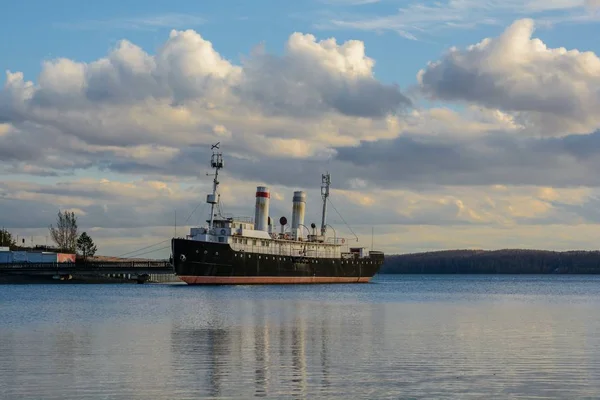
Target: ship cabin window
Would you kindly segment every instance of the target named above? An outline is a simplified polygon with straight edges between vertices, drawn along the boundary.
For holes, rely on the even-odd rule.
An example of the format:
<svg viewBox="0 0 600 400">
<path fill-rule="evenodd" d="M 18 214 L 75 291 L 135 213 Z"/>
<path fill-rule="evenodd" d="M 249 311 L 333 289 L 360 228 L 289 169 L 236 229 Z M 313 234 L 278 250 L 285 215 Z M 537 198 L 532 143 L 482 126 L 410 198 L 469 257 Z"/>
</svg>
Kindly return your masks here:
<svg viewBox="0 0 600 400">
<path fill-rule="evenodd" d="M 257 240 L 253 240 L 252 243 L 253 246 L 256 246 L 257 244 Z"/>
<path fill-rule="evenodd" d="M 243 239 L 243 244 L 248 244 L 248 243 L 247 239 Z"/>
<path fill-rule="evenodd" d="M 218 237 L 218 242 L 222 243 L 225 242 L 225 237 L 220 237 L 222 236 Z"/>
</svg>

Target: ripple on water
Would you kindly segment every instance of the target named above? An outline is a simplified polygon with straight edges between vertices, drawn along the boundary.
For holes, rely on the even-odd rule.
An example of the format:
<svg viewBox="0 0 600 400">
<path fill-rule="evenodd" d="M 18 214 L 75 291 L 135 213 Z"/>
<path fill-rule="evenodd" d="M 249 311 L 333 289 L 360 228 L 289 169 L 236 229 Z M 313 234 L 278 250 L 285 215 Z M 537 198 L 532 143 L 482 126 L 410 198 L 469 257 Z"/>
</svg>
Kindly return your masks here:
<svg viewBox="0 0 600 400">
<path fill-rule="evenodd" d="M 260 286 L 211 288 L 159 285 L 0 286 L 0 391 L 3 399 L 37 398 L 52 399 L 161 399 L 276 397 L 411 398 L 600 398 L 600 315 L 596 311 L 600 303 L 600 278 L 591 277 L 414 276 L 382 277 L 370 285 Z"/>
</svg>

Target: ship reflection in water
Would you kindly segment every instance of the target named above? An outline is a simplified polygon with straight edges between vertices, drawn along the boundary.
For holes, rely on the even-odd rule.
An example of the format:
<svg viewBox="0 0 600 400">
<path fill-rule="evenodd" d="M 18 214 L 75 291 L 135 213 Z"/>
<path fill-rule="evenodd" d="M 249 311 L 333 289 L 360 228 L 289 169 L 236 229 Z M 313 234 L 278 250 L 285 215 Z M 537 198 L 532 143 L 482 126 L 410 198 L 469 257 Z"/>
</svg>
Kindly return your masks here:
<svg viewBox="0 0 600 400">
<path fill-rule="evenodd" d="M 26 285 L 0 286 L 0 399 L 128 399 L 273 398 L 552 398 L 557 399 L 600 398 L 600 276 L 402 276 L 377 278 L 376 283 L 361 285 L 329 285 L 197 287 L 182 285 Z"/>
<path fill-rule="evenodd" d="M 225 329 L 217 328 L 194 328 L 174 327 L 171 336 L 173 369 L 183 365 L 194 374 L 186 376 L 191 380 L 185 384 L 194 387 L 194 392 L 200 396 L 222 397 L 239 396 L 252 390 L 254 396 L 291 396 L 295 398 L 308 394 L 317 395 L 331 394 L 332 388 L 339 395 L 345 392 L 342 384 L 336 388 L 331 387 L 330 365 L 333 359 L 336 364 L 344 357 L 348 363 L 346 367 L 338 365 L 334 374 L 340 374 L 341 370 L 361 362 L 360 358 L 347 359 L 348 349 L 358 357 L 361 351 L 370 351 L 359 337 L 366 333 L 371 341 L 381 341 L 371 329 L 368 333 L 354 327 L 351 321 L 345 322 L 341 320 L 341 314 L 327 306 L 322 307 L 308 320 L 298 314 L 306 314 L 305 306 L 297 303 L 278 310 L 269 309 L 269 304 L 261 304 L 261 310 L 245 323 Z M 273 311 L 285 313 L 292 318 L 282 323 L 270 323 L 265 315 Z M 341 383 L 353 373 L 349 370 L 338 376 Z"/>
</svg>

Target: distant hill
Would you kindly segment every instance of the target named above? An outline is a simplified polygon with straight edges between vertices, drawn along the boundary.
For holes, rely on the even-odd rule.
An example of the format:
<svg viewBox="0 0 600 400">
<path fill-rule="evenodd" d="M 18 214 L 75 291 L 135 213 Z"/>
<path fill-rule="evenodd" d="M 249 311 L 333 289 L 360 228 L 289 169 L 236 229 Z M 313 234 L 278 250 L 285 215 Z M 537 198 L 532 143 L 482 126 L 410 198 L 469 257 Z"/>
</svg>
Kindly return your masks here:
<svg viewBox="0 0 600 400">
<path fill-rule="evenodd" d="M 380 271 L 381 273 L 398 274 L 536 274 L 561 273 L 600 274 L 600 251 L 567 251 L 561 252 L 537 250 L 505 249 L 492 251 L 480 250 L 451 250 L 386 256 L 385 262 Z"/>
</svg>

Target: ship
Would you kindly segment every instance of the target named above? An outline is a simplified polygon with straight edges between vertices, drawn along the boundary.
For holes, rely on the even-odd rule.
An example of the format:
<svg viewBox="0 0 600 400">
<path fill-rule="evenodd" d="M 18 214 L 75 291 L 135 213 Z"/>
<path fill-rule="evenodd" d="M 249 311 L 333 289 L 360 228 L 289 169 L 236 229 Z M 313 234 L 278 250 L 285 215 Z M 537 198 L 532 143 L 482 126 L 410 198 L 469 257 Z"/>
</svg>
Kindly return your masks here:
<svg viewBox="0 0 600 400">
<path fill-rule="evenodd" d="M 172 237 L 171 242 L 171 259 L 174 271 L 178 278 L 190 285 L 298 284 L 368 283 L 384 263 L 384 252 L 362 247 L 350 247 L 347 240 L 336 235 L 334 228 L 327 224 L 327 205 L 330 194 L 331 177 L 328 172 L 321 176 L 322 215 L 320 229 L 312 222 L 309 229 L 304 223 L 307 196 L 305 191 L 293 191 L 291 225 L 285 216 L 279 217 L 279 226 L 275 226 L 269 214 L 270 192 L 268 186 L 258 186 L 256 190 L 254 218 L 223 215 L 220 208 L 219 181 L 219 171 L 224 168 L 223 154 L 218 143 L 212 146 L 211 167 L 214 171 L 212 193 L 207 194 L 206 203 L 210 205 L 210 216 L 205 226 L 191 227 L 186 237 Z M 327 227 L 334 231 L 334 236 L 329 236 Z"/>
</svg>

